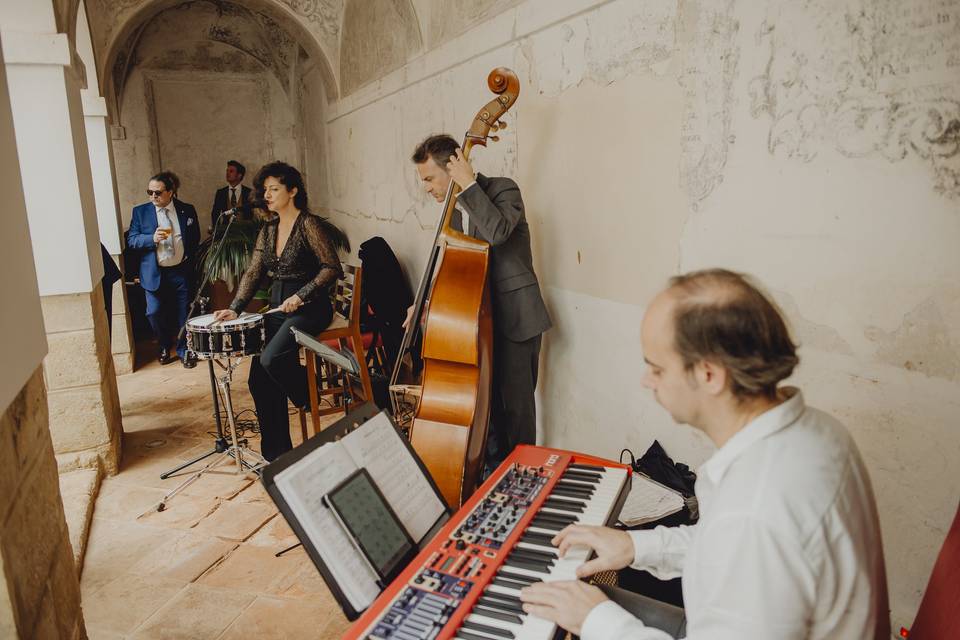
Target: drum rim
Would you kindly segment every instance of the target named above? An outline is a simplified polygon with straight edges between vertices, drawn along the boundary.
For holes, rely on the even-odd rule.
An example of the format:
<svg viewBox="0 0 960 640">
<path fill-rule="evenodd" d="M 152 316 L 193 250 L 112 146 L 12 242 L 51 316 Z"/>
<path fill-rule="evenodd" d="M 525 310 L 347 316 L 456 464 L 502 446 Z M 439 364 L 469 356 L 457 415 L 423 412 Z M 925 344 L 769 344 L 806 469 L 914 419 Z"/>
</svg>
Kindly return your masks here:
<svg viewBox="0 0 960 640">
<path fill-rule="evenodd" d="M 186 330 L 198 333 L 224 333 L 258 327 L 263 321 L 263 315 L 258 313 L 248 313 L 247 315 L 236 319 L 222 322 L 214 326 L 203 326 L 191 325 L 192 321 L 212 316 L 214 314 L 205 314 L 188 319 L 186 323 Z M 227 322 L 232 323 L 227 326 Z"/>
</svg>

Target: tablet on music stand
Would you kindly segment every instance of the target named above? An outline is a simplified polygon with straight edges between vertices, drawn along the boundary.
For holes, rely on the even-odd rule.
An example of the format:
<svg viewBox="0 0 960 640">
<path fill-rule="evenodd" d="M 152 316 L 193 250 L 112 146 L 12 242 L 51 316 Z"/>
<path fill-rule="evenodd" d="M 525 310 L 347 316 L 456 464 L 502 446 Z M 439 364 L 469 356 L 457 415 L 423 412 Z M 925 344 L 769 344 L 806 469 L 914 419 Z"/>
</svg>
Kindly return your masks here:
<svg viewBox="0 0 960 640">
<path fill-rule="evenodd" d="M 419 551 L 428 544 L 450 517 L 451 512 L 422 462 L 390 418 L 372 403 L 366 403 L 265 467 L 261 475 L 264 486 L 313 562 L 348 619 L 356 620 L 389 582 L 387 577 L 400 572 Z M 366 476 L 399 522 L 411 545 L 410 550 L 390 537 L 385 547 L 394 549 L 384 561 L 370 559 L 359 546 L 360 535 L 349 535 L 326 505 L 330 495 L 346 489 L 344 483 L 357 476 L 359 470 Z M 362 518 L 356 519 L 348 514 L 347 520 L 357 527 Z M 340 517 L 350 506 L 341 504 Z"/>
<path fill-rule="evenodd" d="M 386 587 L 414 557 L 418 550 L 410 536 L 366 470 L 359 469 L 324 496 L 324 502 L 333 512 L 369 565 L 378 574 L 381 587 Z"/>
</svg>

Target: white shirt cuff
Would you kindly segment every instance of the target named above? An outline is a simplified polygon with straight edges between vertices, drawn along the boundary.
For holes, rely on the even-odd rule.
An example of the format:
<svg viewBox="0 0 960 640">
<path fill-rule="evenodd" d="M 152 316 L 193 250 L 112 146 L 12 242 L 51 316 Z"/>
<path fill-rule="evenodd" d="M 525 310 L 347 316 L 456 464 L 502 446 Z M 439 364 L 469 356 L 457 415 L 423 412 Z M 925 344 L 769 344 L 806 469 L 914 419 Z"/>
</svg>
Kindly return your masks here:
<svg viewBox="0 0 960 640">
<path fill-rule="evenodd" d="M 637 622 L 636 618 L 614 602 L 609 599 L 593 607 L 582 624 L 580 636 L 581 640 L 607 640 L 618 637 L 618 631 L 633 623 Z"/>
<path fill-rule="evenodd" d="M 631 566 L 634 568 L 644 568 L 656 564 L 662 552 L 662 541 L 659 535 L 656 534 L 654 530 L 634 530 L 628 532 L 633 542 L 635 552 L 634 555 L 634 561 Z"/>
</svg>

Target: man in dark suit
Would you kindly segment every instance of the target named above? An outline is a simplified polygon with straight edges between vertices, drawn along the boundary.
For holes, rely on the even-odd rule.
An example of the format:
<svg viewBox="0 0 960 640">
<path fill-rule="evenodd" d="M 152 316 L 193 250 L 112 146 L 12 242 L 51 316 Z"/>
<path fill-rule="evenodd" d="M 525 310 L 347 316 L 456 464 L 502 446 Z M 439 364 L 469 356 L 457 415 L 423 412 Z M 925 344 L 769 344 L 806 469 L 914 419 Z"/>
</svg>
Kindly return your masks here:
<svg viewBox="0 0 960 640">
<path fill-rule="evenodd" d="M 128 246 L 140 252 L 140 280 L 146 296 L 146 314 L 160 346 L 159 362 L 167 365 L 174 360 L 170 352 L 175 336 L 186 323 L 189 304 L 193 262 L 200 240 L 199 221 L 193 205 L 179 201 L 172 196 L 176 181 L 170 172 L 162 172 L 150 178 L 147 193 L 151 201 L 135 207 L 126 237 Z M 185 335 L 176 343 L 176 351 L 186 369 L 195 366 L 195 360 L 187 357 Z M 177 326 L 171 329 L 168 318 L 175 310 Z"/>
<path fill-rule="evenodd" d="M 242 215 L 248 218 L 252 216 L 251 199 L 251 189 L 241 184 L 245 175 L 245 166 L 234 160 L 230 160 L 227 164 L 225 177 L 228 184 L 216 191 L 211 213 L 211 231 L 219 225 L 221 213 L 240 206 Z"/>
<path fill-rule="evenodd" d="M 425 190 L 439 202 L 443 202 L 453 181 L 461 187 L 453 222 L 455 228 L 490 243 L 489 281 L 493 311 L 493 393 L 491 411 L 491 427 L 487 450 L 488 468 L 493 469 L 519 444 L 536 444 L 536 417 L 534 393 L 537 382 L 542 333 L 551 327 L 551 321 L 543 300 L 532 262 L 530 234 L 519 186 L 509 178 L 485 176 L 475 173 L 454 139 L 447 135 L 435 135 L 428 138 L 417 147 L 412 158 Z"/>
</svg>

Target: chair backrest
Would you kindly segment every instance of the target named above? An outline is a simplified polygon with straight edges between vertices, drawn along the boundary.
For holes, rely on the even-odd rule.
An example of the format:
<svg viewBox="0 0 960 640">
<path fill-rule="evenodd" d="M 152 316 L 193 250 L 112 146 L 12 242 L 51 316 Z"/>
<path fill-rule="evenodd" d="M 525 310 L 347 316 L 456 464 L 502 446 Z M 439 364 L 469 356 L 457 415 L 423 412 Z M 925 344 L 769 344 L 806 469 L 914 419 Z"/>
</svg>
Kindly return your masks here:
<svg viewBox="0 0 960 640">
<path fill-rule="evenodd" d="M 362 295 L 362 267 L 342 263 L 343 276 L 338 278 L 332 293 L 333 312 L 340 316 L 350 324 L 359 326 L 360 318 L 360 307 Z"/>
<path fill-rule="evenodd" d="M 909 640 L 935 640 L 960 637 L 960 617 L 957 613 L 960 609 L 960 509 L 959 507 L 937 559 L 913 625 L 909 632 Z"/>
</svg>

